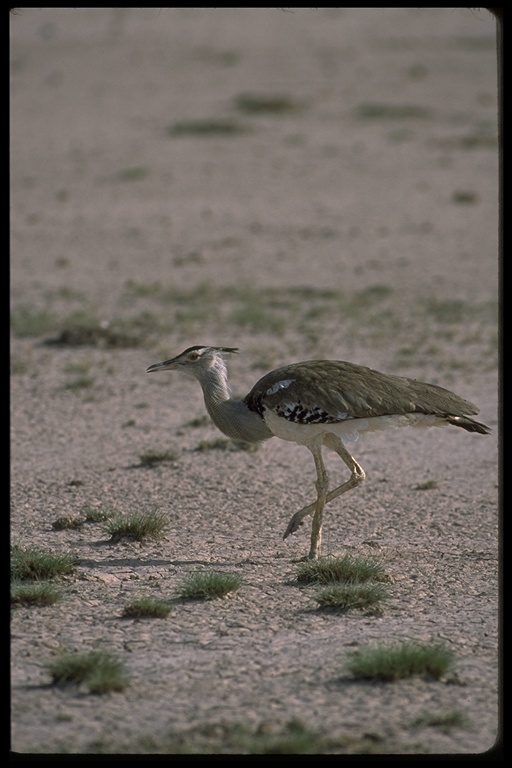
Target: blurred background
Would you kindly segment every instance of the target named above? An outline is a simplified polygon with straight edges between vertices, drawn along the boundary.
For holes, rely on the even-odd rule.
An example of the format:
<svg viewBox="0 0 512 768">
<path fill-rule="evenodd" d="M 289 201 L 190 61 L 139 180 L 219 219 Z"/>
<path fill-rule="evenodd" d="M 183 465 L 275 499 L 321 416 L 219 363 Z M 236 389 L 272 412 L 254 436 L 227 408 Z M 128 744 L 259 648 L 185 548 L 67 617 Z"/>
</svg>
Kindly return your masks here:
<svg viewBox="0 0 512 768">
<path fill-rule="evenodd" d="M 462 322 L 476 332 L 495 322 L 498 237 L 496 28 L 494 18 L 485 9 L 244 9 L 58 8 L 20 9 L 11 15 L 11 273 L 13 328 L 18 335 L 59 331 L 71 324 L 118 323 L 127 332 L 156 334 L 167 340 L 173 352 L 188 342 L 255 343 L 255 333 L 271 351 L 275 337 L 287 338 L 288 358 L 329 355 L 359 359 L 404 368 L 409 347 L 418 362 L 425 352 L 419 328 L 428 325 L 433 338 L 438 324 Z"/>
</svg>

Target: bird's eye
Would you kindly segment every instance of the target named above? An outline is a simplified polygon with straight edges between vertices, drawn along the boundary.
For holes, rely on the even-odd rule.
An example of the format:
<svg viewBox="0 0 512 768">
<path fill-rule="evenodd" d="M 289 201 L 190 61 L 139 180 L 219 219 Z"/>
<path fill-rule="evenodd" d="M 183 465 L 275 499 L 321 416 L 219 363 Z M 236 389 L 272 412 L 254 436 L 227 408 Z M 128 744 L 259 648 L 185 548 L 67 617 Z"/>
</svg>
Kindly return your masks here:
<svg viewBox="0 0 512 768">
<path fill-rule="evenodd" d="M 200 355 L 196 352 L 191 352 L 188 357 L 189 361 L 191 361 L 193 362 L 199 359 Z"/>
</svg>

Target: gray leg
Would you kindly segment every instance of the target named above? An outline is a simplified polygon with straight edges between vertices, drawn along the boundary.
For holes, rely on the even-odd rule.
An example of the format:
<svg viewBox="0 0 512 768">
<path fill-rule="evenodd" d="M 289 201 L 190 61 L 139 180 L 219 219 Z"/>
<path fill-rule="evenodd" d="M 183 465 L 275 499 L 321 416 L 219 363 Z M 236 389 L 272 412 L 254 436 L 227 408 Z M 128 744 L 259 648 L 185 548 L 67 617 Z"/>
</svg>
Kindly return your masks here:
<svg viewBox="0 0 512 768">
<path fill-rule="evenodd" d="M 363 469 L 351 455 L 337 436 L 331 433 L 327 433 L 324 437 L 323 443 L 330 449 L 337 453 L 351 471 L 351 477 L 344 483 L 326 494 L 325 503 L 329 502 L 336 498 L 345 492 L 355 487 L 365 479 L 365 473 Z M 293 515 L 283 536 L 284 539 L 297 530 L 305 517 L 315 512 L 316 508 L 316 502 L 308 505 Z"/>
<path fill-rule="evenodd" d="M 314 505 L 315 509 L 312 523 L 311 542 L 309 557 L 311 559 L 316 559 L 320 553 L 323 511 L 325 506 L 328 486 L 328 475 L 321 454 L 321 446 L 311 449 L 314 458 L 317 475 L 316 485 L 317 495 L 317 499 Z"/>
</svg>

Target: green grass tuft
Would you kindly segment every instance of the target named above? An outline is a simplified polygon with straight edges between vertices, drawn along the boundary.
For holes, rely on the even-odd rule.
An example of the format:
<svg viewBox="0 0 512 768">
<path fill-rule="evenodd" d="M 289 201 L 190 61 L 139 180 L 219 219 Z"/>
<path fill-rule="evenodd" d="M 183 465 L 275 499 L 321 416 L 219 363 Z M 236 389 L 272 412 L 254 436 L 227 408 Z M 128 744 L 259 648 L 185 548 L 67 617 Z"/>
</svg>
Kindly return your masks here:
<svg viewBox="0 0 512 768">
<path fill-rule="evenodd" d="M 414 719 L 412 723 L 412 727 L 433 727 L 438 728 L 444 733 L 449 734 L 453 728 L 469 728 L 469 719 L 458 710 L 453 710 L 435 714 L 426 712 Z"/>
<path fill-rule="evenodd" d="M 366 120 L 397 120 L 426 119 L 431 117 L 431 111 L 427 108 L 419 105 L 409 104 L 397 105 L 389 104 L 367 103 L 359 105 L 356 109 L 356 118 Z"/>
<path fill-rule="evenodd" d="M 243 113 L 252 115 L 258 114 L 281 115 L 297 111 L 299 108 L 299 104 L 289 96 L 276 94 L 269 95 L 250 93 L 242 93 L 234 98 L 234 106 Z"/>
<path fill-rule="evenodd" d="M 353 556 L 348 554 L 338 558 L 332 557 L 324 557 L 317 560 L 309 560 L 299 563 L 297 581 L 304 583 L 360 582 L 373 581 L 383 581 L 387 579 L 381 564 L 371 557 Z"/>
<path fill-rule="evenodd" d="M 362 583 L 358 582 L 356 583 L 334 584 L 319 591 L 315 598 L 321 608 L 345 611 L 353 609 L 375 609 L 383 599 L 387 597 L 387 593 L 381 584 Z"/>
<path fill-rule="evenodd" d="M 90 693 L 102 694 L 114 691 L 123 691 L 127 684 L 127 678 L 122 663 L 110 654 L 102 651 L 93 651 L 82 653 L 65 653 L 51 662 L 47 666 L 54 685 L 64 686 L 69 684 L 86 686 Z"/>
<path fill-rule="evenodd" d="M 20 305 L 12 309 L 10 318 L 11 328 L 14 334 L 19 337 L 39 337 L 54 329 L 56 321 L 54 315 L 47 310 L 34 308 L 26 305 Z"/>
<path fill-rule="evenodd" d="M 424 301 L 425 312 L 432 317 L 438 322 L 444 324 L 455 324 L 463 322 L 474 313 L 474 309 L 470 303 L 459 299 L 445 299 L 431 298 Z"/>
<path fill-rule="evenodd" d="M 118 514 L 113 508 L 107 507 L 95 507 L 90 504 L 85 504 L 82 510 L 86 523 L 94 523 L 103 522 L 113 516 Z"/>
<path fill-rule="evenodd" d="M 194 450 L 197 451 L 202 452 L 210 450 L 229 450 L 231 441 L 225 438 L 218 437 L 213 439 L 207 440 L 201 440 L 198 444 Z"/>
<path fill-rule="evenodd" d="M 200 137 L 229 137 L 243 134 L 247 132 L 248 128 L 231 119 L 206 119 L 202 120 L 180 121 L 175 123 L 168 128 L 168 135 L 172 137 L 181 137 L 185 136 Z"/>
<path fill-rule="evenodd" d="M 162 450 L 150 449 L 138 455 L 142 465 L 146 467 L 153 467 L 160 463 L 171 462 L 173 463 L 177 461 L 178 457 L 177 452 L 170 450 Z"/>
<path fill-rule="evenodd" d="M 126 606 L 122 614 L 123 618 L 166 618 L 171 610 L 171 606 L 161 600 L 150 597 L 143 597 Z"/>
<path fill-rule="evenodd" d="M 293 720 L 278 731 L 268 728 L 261 728 L 255 731 L 247 728 L 240 727 L 232 733 L 234 745 L 238 745 L 241 751 L 250 754 L 286 755 L 293 754 L 297 755 L 304 754 L 319 754 L 328 746 L 329 741 L 321 734 L 297 720 Z"/>
<path fill-rule="evenodd" d="M 256 299 L 249 297 L 244 303 L 233 310 L 230 317 L 232 323 L 236 326 L 247 328 L 254 332 L 270 332 L 275 334 L 279 334 L 283 333 L 286 327 L 286 321 L 284 317 L 279 315 L 270 305 L 266 306 Z"/>
<path fill-rule="evenodd" d="M 124 538 L 132 539 L 138 541 L 143 541 L 147 539 L 159 539 L 163 534 L 163 530 L 168 522 L 167 516 L 157 510 L 149 510 L 151 511 L 136 512 L 125 515 L 117 514 L 107 520 L 106 525 L 106 530 L 111 536 L 112 541 L 116 542 Z"/>
<path fill-rule="evenodd" d="M 355 652 L 348 663 L 348 669 L 354 678 L 377 681 L 393 681 L 417 675 L 429 676 L 437 680 L 444 676 L 452 664 L 453 656 L 452 651 L 441 644 L 410 641 L 390 645 L 370 648 Z"/>
<path fill-rule="evenodd" d="M 140 753 L 183 754 L 187 755 L 200 754 L 229 754 L 236 755 L 256 754 L 279 755 L 324 754 L 336 749 L 345 747 L 351 741 L 344 738 L 334 738 L 316 730 L 296 719 L 292 719 L 282 726 L 265 721 L 255 725 L 242 722 L 207 722 L 194 726 L 187 730 L 168 733 L 163 740 L 148 734 L 142 742 L 137 743 L 134 751 Z"/>
<path fill-rule="evenodd" d="M 64 389 L 71 391 L 77 391 L 90 388 L 94 386 L 95 380 L 94 376 L 84 375 L 79 375 L 67 381 L 63 386 Z"/>
<path fill-rule="evenodd" d="M 423 491 L 424 490 L 431 490 L 439 488 L 439 481 L 431 479 L 413 486 L 413 490 Z"/>
<path fill-rule="evenodd" d="M 47 551 L 34 548 L 23 548 L 16 545 L 11 548 L 11 580 L 16 581 L 42 581 L 74 573 L 75 569 L 76 556 L 69 553 L 63 553 L 57 554 Z"/>
<path fill-rule="evenodd" d="M 13 583 L 11 586 L 11 605 L 16 606 L 41 607 L 53 605 L 61 599 L 61 593 L 50 584 L 36 582 L 38 583 Z"/>
<path fill-rule="evenodd" d="M 142 180 L 146 178 L 150 173 L 149 167 L 141 166 L 135 166 L 120 170 L 115 176 L 115 179 L 120 182 L 132 182 Z"/>
<path fill-rule="evenodd" d="M 191 574 L 183 583 L 179 591 L 179 596 L 184 599 L 208 600 L 224 596 L 229 593 L 238 589 L 241 584 L 241 578 L 236 574 L 222 572 L 207 571 L 193 574 Z"/>
</svg>

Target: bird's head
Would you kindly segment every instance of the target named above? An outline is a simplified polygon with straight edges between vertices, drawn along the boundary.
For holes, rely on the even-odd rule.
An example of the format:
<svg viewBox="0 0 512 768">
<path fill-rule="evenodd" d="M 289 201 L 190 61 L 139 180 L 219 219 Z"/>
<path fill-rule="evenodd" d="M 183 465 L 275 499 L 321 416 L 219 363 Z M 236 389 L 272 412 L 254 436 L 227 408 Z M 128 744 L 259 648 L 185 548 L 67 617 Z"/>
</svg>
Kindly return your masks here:
<svg viewBox="0 0 512 768">
<path fill-rule="evenodd" d="M 203 346 L 198 345 L 190 347 L 174 358 L 149 366 L 146 372 L 149 373 L 158 371 L 173 370 L 181 371 L 200 380 L 213 368 L 219 365 L 223 367 L 222 353 L 237 353 L 239 349 L 225 347 Z"/>
</svg>

